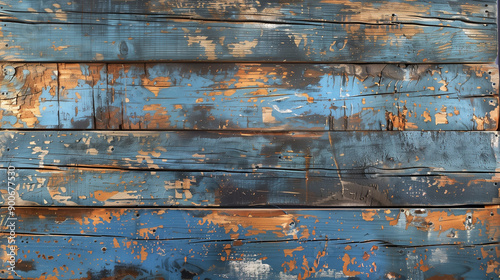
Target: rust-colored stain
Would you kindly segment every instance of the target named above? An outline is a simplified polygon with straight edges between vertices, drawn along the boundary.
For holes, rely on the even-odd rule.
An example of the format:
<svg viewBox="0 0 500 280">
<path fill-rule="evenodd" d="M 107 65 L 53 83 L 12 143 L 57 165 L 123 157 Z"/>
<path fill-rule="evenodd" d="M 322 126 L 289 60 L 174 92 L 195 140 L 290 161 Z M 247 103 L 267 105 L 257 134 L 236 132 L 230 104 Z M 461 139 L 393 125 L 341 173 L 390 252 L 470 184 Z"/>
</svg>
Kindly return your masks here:
<svg viewBox="0 0 500 280">
<path fill-rule="evenodd" d="M 374 216 L 378 214 L 376 210 L 369 210 L 362 212 L 362 216 L 363 220 L 368 221 L 372 221 L 374 220 Z"/>
<path fill-rule="evenodd" d="M 295 270 L 297 267 L 297 262 L 294 258 L 293 260 L 287 262 L 286 260 L 282 265 L 283 268 L 285 273 L 288 272 Z"/>
<path fill-rule="evenodd" d="M 142 228 L 138 230 L 139 236 L 140 236 L 145 239 L 150 239 L 150 236 L 154 236 L 157 229 L 165 227 L 163 225 L 159 225 L 161 226 L 151 227 Z"/>
<path fill-rule="evenodd" d="M 200 225 L 207 224 L 214 224 L 224 228 L 226 233 L 234 232 L 235 233 L 239 232 L 240 226 L 247 230 L 247 236 L 255 235 L 261 233 L 274 233 L 277 237 L 291 236 L 296 239 L 298 238 L 296 230 L 292 229 L 291 225 L 295 224 L 296 217 L 292 215 L 286 214 L 282 211 L 270 210 L 265 211 L 213 211 L 202 218 L 199 222 Z"/>
<path fill-rule="evenodd" d="M 147 77 L 146 76 L 142 77 L 142 86 L 151 92 L 156 96 L 154 97 L 158 97 L 159 91 L 165 88 L 167 88 L 171 86 L 171 82 L 169 77 L 157 77 L 151 80 Z"/>
<path fill-rule="evenodd" d="M 500 265 L 500 263 L 498 261 L 494 260 L 488 260 L 487 265 L 486 273 L 493 273 L 500 274 L 500 270 L 497 270 L 497 269 Z"/>
<path fill-rule="evenodd" d="M 99 190 L 94 192 L 94 198 L 99 201 L 105 201 L 107 200 L 118 193 L 120 193 L 117 191 L 107 192 Z"/>
<path fill-rule="evenodd" d="M 344 261 L 343 268 L 343 272 L 346 276 L 350 277 L 354 277 L 360 274 L 361 274 L 361 272 L 353 271 L 348 269 L 349 264 L 351 264 L 351 259 L 350 257 L 346 252 L 342 258 L 343 263 Z M 354 260 L 353 258 L 352 262 Z"/>
</svg>

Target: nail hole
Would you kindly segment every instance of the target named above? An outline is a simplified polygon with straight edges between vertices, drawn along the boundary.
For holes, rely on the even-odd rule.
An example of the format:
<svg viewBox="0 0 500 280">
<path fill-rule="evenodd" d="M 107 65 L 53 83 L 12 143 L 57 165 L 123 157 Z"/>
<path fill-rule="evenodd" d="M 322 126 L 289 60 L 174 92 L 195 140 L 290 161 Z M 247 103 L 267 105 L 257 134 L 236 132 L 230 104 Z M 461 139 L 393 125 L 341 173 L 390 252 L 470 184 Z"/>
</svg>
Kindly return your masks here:
<svg viewBox="0 0 500 280">
<path fill-rule="evenodd" d="M 107 248 L 105 247 L 104 247 L 100 249 L 104 252 L 106 252 Z"/>
<path fill-rule="evenodd" d="M 401 209 L 400 212 L 404 212 L 404 209 Z"/>
</svg>

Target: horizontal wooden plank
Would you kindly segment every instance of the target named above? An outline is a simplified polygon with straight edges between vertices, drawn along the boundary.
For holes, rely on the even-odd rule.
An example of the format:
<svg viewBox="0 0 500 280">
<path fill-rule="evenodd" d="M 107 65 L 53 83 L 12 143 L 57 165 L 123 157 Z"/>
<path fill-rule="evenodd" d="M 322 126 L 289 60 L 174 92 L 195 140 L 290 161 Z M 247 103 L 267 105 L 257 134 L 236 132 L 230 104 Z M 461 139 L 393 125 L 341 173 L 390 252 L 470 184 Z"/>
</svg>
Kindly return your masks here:
<svg viewBox="0 0 500 280">
<path fill-rule="evenodd" d="M 500 275 L 497 260 L 500 254 L 498 208 L 484 209 L 400 209 L 316 210 L 233 210 L 107 209 L 16 208 L 17 273 L 24 279 L 38 278 L 77 279 L 115 279 L 130 275 L 129 279 L 159 278 L 176 279 L 297 279 L 315 278 L 324 279 L 355 277 L 381 279 L 486 279 Z M 3 249 L 7 251 L 7 231 L 2 231 Z M 2 277 L 7 278 L 6 262 L 2 262 Z M 10 214 L 3 208 L 1 216 L 4 221 Z"/>
<path fill-rule="evenodd" d="M 499 165 L 498 132 L 426 132 L 411 131 L 399 132 L 303 132 L 269 133 L 180 131 L 176 132 L 136 131 L 128 132 L 110 131 L 3 131 L 0 134 L 1 154 L 0 167 L 6 167 L 10 164 L 18 168 L 67 167 L 96 167 L 126 169 L 211 171 L 250 171 L 259 169 L 286 170 L 339 170 L 374 173 L 378 170 L 429 169 L 436 171 L 461 172 L 496 172 Z"/>
<path fill-rule="evenodd" d="M 0 81 L 0 88 L 1 92 L 0 101 L 0 128 L 57 128 L 59 124 L 58 114 L 59 110 L 58 105 L 58 98 L 59 94 L 57 81 L 58 77 L 57 64 L 50 63 L 38 64 L 28 64 L 2 63 L 0 67 L 2 70 L 3 75 Z"/>
<path fill-rule="evenodd" d="M 2 35 L 0 54 L 1 60 L 20 61 L 165 61 L 182 60 L 251 61 L 394 62 L 415 63 L 428 62 L 467 63 L 493 63 L 497 55 L 496 1 L 470 1 L 463 3 L 442 0 L 424 1 L 322 1 L 302 0 L 289 3 L 278 1 L 252 1 L 238 4 L 213 1 L 180 1 L 144 0 L 135 2 L 106 0 L 98 1 L 73 0 L 61 4 L 54 0 L 41 2 L 36 0 L 23 1 L 5 0 L 2 7 Z"/>
<path fill-rule="evenodd" d="M 324 206 L 345 205 L 387 206 L 396 205 L 418 205 L 497 204 L 500 197 L 498 186 L 500 164 L 497 132 L 321 132 L 260 133 L 184 131 L 180 132 L 56 131 L 29 131 L 21 132 L 3 131 L 0 136 L 1 167 L 14 166 L 19 170 L 16 188 L 19 192 L 18 203 L 22 205 L 195 205 L 225 206 L 248 205 L 320 205 Z M 3 192 L 3 203 L 7 195 Z"/>
<path fill-rule="evenodd" d="M 1 128 L 122 129 L 186 129 L 209 130 L 227 129 L 232 130 L 252 129 L 265 130 L 495 130 L 498 125 L 498 67 L 491 65 L 451 65 L 338 64 L 330 65 L 304 64 L 214 64 L 197 63 L 183 64 L 174 63 L 164 64 L 14 64 L 4 63 L 2 69 L 13 69 L 14 75 L 5 75 L 2 84 L 6 94 L 2 102 L 25 103 L 2 107 Z"/>
<path fill-rule="evenodd" d="M 453 173 L 437 171 L 430 169 L 376 170 L 372 173 L 354 172 L 348 170 L 330 171 L 315 169 L 304 171 L 268 170 L 257 170 L 250 172 L 221 172 L 205 171 L 199 172 L 177 171 L 146 171 L 120 170 L 104 168 L 60 168 L 59 170 L 37 169 L 17 169 L 18 176 L 14 186 L 17 192 L 16 205 L 21 206 L 37 205 L 44 206 L 221 206 L 225 207 L 238 206 L 372 206 L 441 206 L 485 204 L 500 204 L 499 173 Z M 7 189 L 1 190 L 0 205 L 7 205 L 8 194 Z M 3 176 L 0 183 L 7 186 L 9 181 Z"/>
<path fill-rule="evenodd" d="M 498 123 L 498 68 L 494 66 L 458 65 L 392 65 L 388 64 L 348 65 L 314 65 L 292 64 L 279 65 L 257 64 L 251 65 L 215 64 L 142 64 L 130 65 L 110 64 L 109 68 L 111 96 L 122 99 L 123 124 L 118 117 L 114 125 L 104 124 L 102 128 L 147 129 L 202 129 L 345 130 L 496 130 Z M 116 107 L 104 107 L 101 111 L 114 111 Z"/>
</svg>

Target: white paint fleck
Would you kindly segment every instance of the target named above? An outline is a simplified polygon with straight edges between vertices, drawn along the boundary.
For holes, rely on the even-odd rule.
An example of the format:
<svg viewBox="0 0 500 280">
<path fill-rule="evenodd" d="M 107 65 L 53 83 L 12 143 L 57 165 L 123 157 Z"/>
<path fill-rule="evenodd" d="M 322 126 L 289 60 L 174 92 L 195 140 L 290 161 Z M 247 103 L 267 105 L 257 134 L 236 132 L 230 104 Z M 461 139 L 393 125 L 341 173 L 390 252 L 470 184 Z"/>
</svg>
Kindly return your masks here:
<svg viewBox="0 0 500 280">
<path fill-rule="evenodd" d="M 281 110 L 277 105 L 273 105 L 273 109 L 279 112 L 280 113 L 292 113 L 292 110 L 288 109 L 284 110 Z"/>
<path fill-rule="evenodd" d="M 229 274 L 230 277 L 234 277 L 238 279 L 268 279 L 270 275 L 271 270 L 271 266 L 269 264 L 265 264 L 260 260 L 244 260 L 242 261 L 230 261 L 229 264 L 230 271 Z"/>
</svg>

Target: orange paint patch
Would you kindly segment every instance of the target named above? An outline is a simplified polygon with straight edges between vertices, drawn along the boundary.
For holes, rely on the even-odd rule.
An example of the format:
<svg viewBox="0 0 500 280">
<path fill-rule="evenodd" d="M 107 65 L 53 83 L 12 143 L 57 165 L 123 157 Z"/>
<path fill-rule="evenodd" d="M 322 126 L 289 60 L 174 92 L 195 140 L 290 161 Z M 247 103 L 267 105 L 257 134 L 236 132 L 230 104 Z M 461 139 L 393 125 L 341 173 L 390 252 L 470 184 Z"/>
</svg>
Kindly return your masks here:
<svg viewBox="0 0 500 280">
<path fill-rule="evenodd" d="M 290 228 L 290 224 L 294 223 L 295 217 L 278 210 L 265 211 L 257 210 L 248 211 L 244 210 L 232 211 L 212 211 L 212 213 L 202 217 L 198 223 L 199 225 L 208 224 L 214 224 L 224 228 L 227 234 L 231 232 L 235 233 L 239 232 L 240 227 L 247 229 L 247 236 L 257 234 L 263 232 L 272 233 L 279 237 L 290 236 L 290 235 L 297 239 L 298 232 Z"/>
<path fill-rule="evenodd" d="M 448 185 L 453 186 L 457 184 L 457 182 L 456 180 L 451 178 L 447 176 L 439 176 L 434 179 L 435 181 L 433 185 L 437 185 L 439 189 L 440 188 L 445 187 Z"/>
<path fill-rule="evenodd" d="M 362 257 L 364 261 L 368 261 L 370 257 L 370 255 L 366 252 L 364 252 L 363 257 Z"/>
<path fill-rule="evenodd" d="M 342 260 L 344 263 L 343 268 L 343 272 L 346 276 L 351 277 L 357 276 L 358 275 L 362 272 L 352 271 L 348 269 L 348 265 L 350 264 L 351 260 L 350 256 L 346 253 L 345 253 L 342 259 Z"/>
<path fill-rule="evenodd" d="M 284 273 L 289 272 L 297 268 L 297 264 L 295 259 L 293 260 L 292 260 L 288 262 L 285 261 L 282 265 L 282 267 L 284 267 Z M 288 266 L 288 268 L 286 267 L 285 266 Z"/>
<path fill-rule="evenodd" d="M 170 78 L 168 77 L 157 77 L 152 80 L 151 81 L 148 77 L 144 77 L 141 81 L 142 83 L 141 85 L 155 95 L 155 97 L 158 97 L 159 91 L 165 88 L 167 88 L 171 86 Z"/>
<path fill-rule="evenodd" d="M 307 98 L 308 103 L 312 103 L 314 102 L 314 98 L 309 96 L 307 93 L 302 93 L 301 96 L 303 96 Z"/>
<path fill-rule="evenodd" d="M 375 210 L 367 210 L 369 211 L 364 211 L 362 214 L 362 216 L 363 220 L 368 221 L 372 221 L 375 219 L 373 218 L 376 214 L 377 216 L 377 211 Z"/>
<path fill-rule="evenodd" d="M 486 273 L 491 273 L 495 272 L 495 270 L 498 266 L 499 268 L 500 263 L 494 260 L 489 260 L 487 264 L 487 268 Z"/>
<path fill-rule="evenodd" d="M 99 190 L 100 191 L 95 191 L 94 194 L 95 199 L 99 201 L 105 201 L 111 197 L 118 193 L 118 191 L 107 192 Z"/>
<path fill-rule="evenodd" d="M 150 235 L 154 236 L 158 228 L 163 228 L 163 225 L 162 225 L 155 227 L 143 228 L 138 230 L 139 235 L 145 239 L 149 239 L 149 235 Z"/>
<path fill-rule="evenodd" d="M 118 242 L 116 238 L 113 239 L 113 244 L 114 248 L 120 248 L 119 242 Z"/>
<path fill-rule="evenodd" d="M 141 258 L 141 262 L 145 261 L 147 259 L 148 253 L 147 254 L 146 249 L 147 248 L 143 247 L 142 246 L 140 254 Z"/>
<path fill-rule="evenodd" d="M 283 250 L 286 258 L 288 256 L 293 257 L 293 252 L 298 251 L 302 251 L 305 249 L 301 246 L 299 247 L 298 247 L 294 249 L 285 249 Z"/>
</svg>

